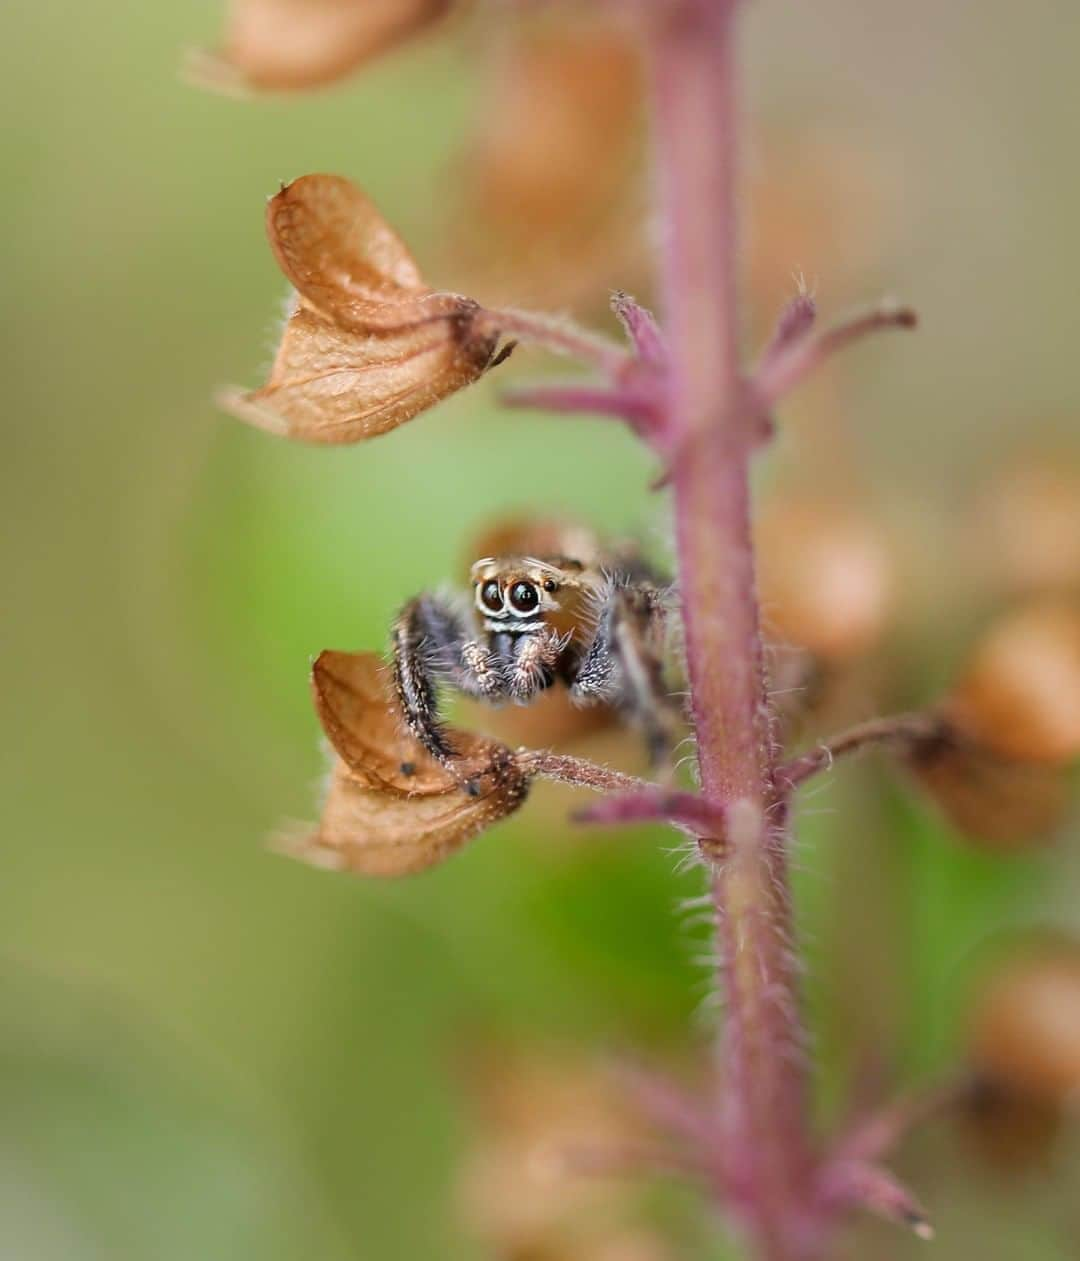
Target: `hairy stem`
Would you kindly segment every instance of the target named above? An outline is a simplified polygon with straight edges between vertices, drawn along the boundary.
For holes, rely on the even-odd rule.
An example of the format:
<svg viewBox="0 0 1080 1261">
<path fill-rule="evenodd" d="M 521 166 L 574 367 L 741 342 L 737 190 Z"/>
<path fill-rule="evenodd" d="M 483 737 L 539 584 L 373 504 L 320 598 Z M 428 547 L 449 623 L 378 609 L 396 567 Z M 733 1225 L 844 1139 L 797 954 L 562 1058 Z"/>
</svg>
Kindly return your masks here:
<svg viewBox="0 0 1080 1261">
<path fill-rule="evenodd" d="M 737 0 L 681 0 L 668 6 L 650 34 L 664 245 L 664 293 L 670 354 L 667 424 L 676 454 L 672 475 L 687 661 L 703 795 L 728 818 L 728 857 L 714 869 L 713 889 L 719 925 L 720 977 L 727 1015 L 720 1048 L 722 1145 L 729 1155 L 720 1193 L 740 1219 L 758 1255 L 771 1261 L 792 1261 L 812 1256 L 813 1157 L 806 1130 L 805 1067 L 791 948 L 791 912 L 783 830 L 774 778 L 750 526 L 749 471 L 756 412 L 738 362 L 736 294 L 736 125 L 734 49 Z"/>
</svg>

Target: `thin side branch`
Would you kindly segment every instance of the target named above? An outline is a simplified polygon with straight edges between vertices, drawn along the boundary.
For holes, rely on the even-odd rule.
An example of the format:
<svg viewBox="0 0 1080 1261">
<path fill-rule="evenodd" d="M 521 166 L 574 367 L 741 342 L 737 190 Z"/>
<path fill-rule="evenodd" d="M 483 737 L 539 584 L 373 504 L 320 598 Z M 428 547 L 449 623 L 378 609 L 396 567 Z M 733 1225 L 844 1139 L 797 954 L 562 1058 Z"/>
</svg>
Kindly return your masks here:
<svg viewBox="0 0 1080 1261">
<path fill-rule="evenodd" d="M 777 784 L 791 792 L 820 772 L 830 769 L 837 760 L 875 746 L 891 746 L 907 750 L 936 738 L 942 732 L 942 720 L 937 714 L 918 712 L 870 720 L 854 727 L 812 750 L 790 760 L 777 769 L 776 776 Z"/>
<path fill-rule="evenodd" d="M 861 1208 L 885 1219 L 910 1229 L 917 1237 L 928 1241 L 934 1238 L 934 1231 L 922 1206 L 913 1194 L 889 1171 L 877 1165 L 851 1160 L 836 1163 L 826 1169 L 822 1186 L 823 1198 L 830 1208 Z"/>
<path fill-rule="evenodd" d="M 655 422 L 656 412 L 655 400 L 638 390 L 617 386 L 594 385 L 569 382 L 518 387 L 503 392 L 500 399 L 505 405 L 561 413 L 585 413 L 620 419 L 644 437 Z"/>
<path fill-rule="evenodd" d="M 795 341 L 782 341 L 778 347 L 775 338 L 755 371 L 754 382 L 763 410 L 769 411 L 785 396 L 835 354 L 849 345 L 874 332 L 890 329 L 910 329 L 917 325 L 917 317 L 914 311 L 907 307 L 883 306 L 855 317 L 817 335 L 808 334 Z"/>
<path fill-rule="evenodd" d="M 969 1076 L 961 1076 L 934 1085 L 915 1089 L 901 1096 L 878 1110 L 855 1119 L 838 1139 L 834 1151 L 836 1160 L 879 1161 L 889 1156 L 912 1130 L 958 1105 L 971 1094 L 972 1082 Z"/>
<path fill-rule="evenodd" d="M 726 817 L 722 807 L 710 802 L 699 794 L 653 788 L 638 791 L 612 794 L 600 802 L 581 811 L 576 816 L 579 821 L 604 825 L 617 825 L 642 822 L 667 822 L 684 829 L 696 837 L 723 838 L 726 832 Z"/>
<path fill-rule="evenodd" d="M 651 312 L 637 303 L 634 298 L 622 291 L 617 291 L 612 295 L 611 304 L 612 310 L 622 325 L 639 361 L 659 371 L 666 367 L 668 360 L 667 346 L 662 332 Z"/>
<path fill-rule="evenodd" d="M 592 365 L 608 378 L 617 379 L 622 371 L 633 361 L 625 349 L 606 337 L 578 326 L 571 321 L 549 315 L 512 309 L 484 310 L 476 316 L 474 327 L 514 338 L 540 346 L 557 354 L 564 355 Z"/>
<path fill-rule="evenodd" d="M 774 362 L 784 352 L 808 335 L 816 319 L 816 304 L 811 294 L 801 289 L 782 309 L 771 337 L 761 357 L 761 366 Z"/>
<path fill-rule="evenodd" d="M 601 792 L 624 793 L 635 793 L 649 790 L 654 787 L 649 781 L 623 773 L 584 759 L 543 750 L 521 750 L 517 757 L 517 765 L 524 773 Z"/>
</svg>

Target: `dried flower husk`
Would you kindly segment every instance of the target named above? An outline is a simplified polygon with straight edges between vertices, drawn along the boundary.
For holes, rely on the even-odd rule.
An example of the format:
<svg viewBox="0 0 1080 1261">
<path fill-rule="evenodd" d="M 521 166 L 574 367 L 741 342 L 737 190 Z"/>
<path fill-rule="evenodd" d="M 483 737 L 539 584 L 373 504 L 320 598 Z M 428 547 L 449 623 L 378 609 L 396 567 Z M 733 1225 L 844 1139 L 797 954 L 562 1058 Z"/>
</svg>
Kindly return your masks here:
<svg viewBox="0 0 1080 1261">
<path fill-rule="evenodd" d="M 598 566 L 606 555 L 599 537 L 591 527 L 566 517 L 511 516 L 494 521 L 470 540 L 466 556 L 466 571 L 479 556 L 504 556 L 561 557 L 575 560 L 586 566 Z"/>
<path fill-rule="evenodd" d="M 648 283 L 645 220 L 637 185 L 641 164 L 643 74 L 633 39 L 611 22 L 563 17 L 558 23 L 522 22 L 492 64 L 491 80 L 473 139 L 459 161 L 454 183 L 461 191 L 449 252 L 477 290 L 495 304 L 522 302 L 575 309 L 620 286 L 643 292 Z"/>
<path fill-rule="evenodd" d="M 917 745 L 908 756 L 908 764 L 920 786 L 936 803 L 951 825 L 968 839 L 999 850 L 1015 850 L 1041 845 L 1053 837 L 1066 815 L 1069 801 L 1068 786 L 1058 767 L 1007 759 L 946 726 L 940 736 Z"/>
<path fill-rule="evenodd" d="M 524 782 L 512 765 L 492 771 L 486 779 L 487 788 L 473 794 L 456 781 L 442 793 L 404 794 L 371 789 L 338 758 L 333 766 L 319 824 L 312 832 L 282 842 L 281 847 L 294 856 L 321 867 L 375 877 L 394 877 L 412 874 L 432 867 L 462 848 L 471 839 L 518 807 L 525 798 Z"/>
<path fill-rule="evenodd" d="M 605 1156 L 619 1164 L 624 1155 L 647 1147 L 654 1133 L 611 1077 L 570 1054 L 550 1050 L 516 1054 L 501 1046 L 497 1053 L 481 1055 L 472 1072 L 476 1135 L 462 1173 L 461 1202 L 466 1221 L 495 1257 L 535 1257 L 550 1261 L 609 1258 L 613 1261 L 665 1261 L 670 1254 L 641 1219 L 634 1186 L 624 1178 L 602 1179 L 589 1169 L 590 1157 L 602 1162 Z"/>
<path fill-rule="evenodd" d="M 492 363 L 500 335 L 474 301 L 456 294 L 435 291 L 424 285 L 414 259 L 363 192 L 340 176 L 310 174 L 283 188 L 268 204 L 267 229 L 274 255 L 297 292 L 267 384 L 251 393 L 233 389 L 222 393 L 222 406 L 240 418 L 282 436 L 315 443 L 351 443 L 385 433 L 479 378 Z"/>
<path fill-rule="evenodd" d="M 975 648 L 963 677 L 947 701 L 948 714 L 956 726 L 1005 759 L 1058 765 L 1080 757 L 1080 604 L 1056 602 L 1037 602 L 1009 613 L 996 622 Z"/>
<path fill-rule="evenodd" d="M 1031 1097 L 1011 1089 L 1001 1083 L 983 1077 L 976 1080 L 958 1112 L 962 1136 L 975 1156 L 993 1171 L 1004 1176 L 1018 1174 L 1049 1165 L 1054 1155 L 1063 1127 L 1062 1109 L 1057 1103 Z"/>
<path fill-rule="evenodd" d="M 289 92 L 321 87 L 341 79 L 365 63 L 415 35 L 445 15 L 451 9 L 451 0 L 231 0 L 223 48 L 216 53 L 200 52 L 187 68 L 198 85 L 223 91 Z"/>
<path fill-rule="evenodd" d="M 1080 468 L 1066 456 L 1053 460 L 1043 457 L 1016 460 L 988 483 L 980 494 L 973 517 L 970 543 L 974 566 L 997 586 L 1012 592 L 1058 594 L 1080 592 Z"/>
<path fill-rule="evenodd" d="M 881 637 L 891 612 L 893 580 L 891 557 L 887 545 L 874 524 L 853 508 L 816 498 L 793 497 L 781 499 L 767 509 L 758 526 L 761 565 L 760 586 L 766 633 L 772 641 L 805 649 L 820 662 L 833 666 L 845 663 L 866 653 Z"/>
<path fill-rule="evenodd" d="M 1011 1092 L 1044 1104 L 1059 1105 L 1075 1102 L 1080 1084 L 1080 944 L 1070 939 L 1052 938 L 1030 943 L 996 964 L 985 978 L 969 1019 L 969 1053 L 976 1072 Z"/>
<path fill-rule="evenodd" d="M 313 832 L 286 843 L 290 853 L 318 865 L 374 876 L 400 876 L 431 867 L 462 847 L 470 839 L 519 808 L 526 798 L 530 780 L 513 752 L 501 744 L 464 731 L 452 732 L 452 740 L 461 755 L 453 773 L 434 761 L 408 734 L 387 686 L 384 664 L 376 654 L 323 652 L 313 667 L 312 684 L 317 714 L 336 755 L 319 824 Z"/>
</svg>

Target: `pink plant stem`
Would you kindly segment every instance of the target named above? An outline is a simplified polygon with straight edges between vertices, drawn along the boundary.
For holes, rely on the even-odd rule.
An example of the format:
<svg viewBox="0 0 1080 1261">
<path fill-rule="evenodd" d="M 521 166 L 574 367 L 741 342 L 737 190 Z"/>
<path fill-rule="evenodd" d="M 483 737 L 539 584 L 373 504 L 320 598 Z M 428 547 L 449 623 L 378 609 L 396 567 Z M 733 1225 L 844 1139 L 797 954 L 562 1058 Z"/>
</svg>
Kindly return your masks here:
<svg viewBox="0 0 1080 1261">
<path fill-rule="evenodd" d="M 728 818 L 728 858 L 716 867 L 712 884 L 719 925 L 720 975 L 727 1016 L 719 1055 L 718 1146 L 729 1154 L 719 1197 L 734 1209 L 760 1259 L 797 1261 L 816 1255 L 813 1223 L 814 1161 L 806 1125 L 806 1070 L 791 948 L 791 912 L 782 821 L 769 813 L 777 802 L 764 675 L 749 514 L 749 466 L 754 430 L 753 402 L 741 375 L 737 350 L 735 197 L 736 127 L 734 48 L 737 0 L 677 0 L 659 8 L 649 39 L 652 58 L 656 138 L 665 238 L 663 281 L 670 363 L 667 424 L 678 451 L 672 473 L 686 652 L 703 795 Z"/>
</svg>

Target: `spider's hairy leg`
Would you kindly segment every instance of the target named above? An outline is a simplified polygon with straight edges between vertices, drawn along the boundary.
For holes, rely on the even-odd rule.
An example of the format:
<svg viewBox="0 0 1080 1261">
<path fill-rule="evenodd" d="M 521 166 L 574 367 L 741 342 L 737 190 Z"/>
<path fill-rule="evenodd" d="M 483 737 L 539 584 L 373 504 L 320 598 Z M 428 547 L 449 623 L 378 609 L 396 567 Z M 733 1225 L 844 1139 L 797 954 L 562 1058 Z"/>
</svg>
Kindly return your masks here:
<svg viewBox="0 0 1080 1261">
<path fill-rule="evenodd" d="M 652 765 L 669 765 L 679 736 L 679 707 L 668 692 L 664 680 L 663 653 L 666 614 L 662 593 L 651 581 L 614 580 L 600 603 L 595 633 L 582 658 L 571 689 L 572 698 L 587 703 L 606 701 L 616 706 L 642 730 Z"/>
<path fill-rule="evenodd" d="M 395 621 L 392 636 L 394 684 L 405 722 L 413 736 L 430 754 L 445 765 L 453 762 L 455 754 L 438 713 L 437 686 L 441 678 L 450 681 L 462 691 L 479 699 L 497 699 L 505 694 L 505 681 L 502 665 L 483 644 L 471 637 L 468 621 L 452 602 L 432 595 L 421 595 L 406 603 Z"/>
</svg>

